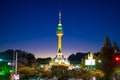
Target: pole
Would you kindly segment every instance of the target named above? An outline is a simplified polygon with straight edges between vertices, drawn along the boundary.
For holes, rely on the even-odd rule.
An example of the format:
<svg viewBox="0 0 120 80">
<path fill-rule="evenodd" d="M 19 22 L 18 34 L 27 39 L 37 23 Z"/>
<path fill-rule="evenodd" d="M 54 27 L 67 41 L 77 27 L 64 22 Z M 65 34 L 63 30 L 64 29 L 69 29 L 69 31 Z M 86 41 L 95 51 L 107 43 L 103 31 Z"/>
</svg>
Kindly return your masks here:
<svg viewBox="0 0 120 80">
<path fill-rule="evenodd" d="M 15 74 L 17 74 L 17 51 L 16 53 L 16 58 L 15 69 Z"/>
<path fill-rule="evenodd" d="M 15 73 L 15 59 L 14 61 L 15 57 L 15 48 L 13 51 L 13 73 Z"/>
</svg>

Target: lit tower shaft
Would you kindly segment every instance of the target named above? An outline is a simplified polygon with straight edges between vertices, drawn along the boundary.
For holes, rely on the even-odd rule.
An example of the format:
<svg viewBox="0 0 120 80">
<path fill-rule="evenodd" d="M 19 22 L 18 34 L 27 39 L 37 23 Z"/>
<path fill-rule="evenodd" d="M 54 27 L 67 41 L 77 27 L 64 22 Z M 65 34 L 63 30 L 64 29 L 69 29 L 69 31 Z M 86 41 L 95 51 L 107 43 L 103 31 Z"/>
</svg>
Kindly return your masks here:
<svg viewBox="0 0 120 80">
<path fill-rule="evenodd" d="M 56 65 L 64 65 L 69 67 L 70 63 L 67 59 L 66 57 L 65 59 L 62 53 L 62 41 L 63 31 L 61 19 L 61 12 L 59 12 L 59 21 L 57 29 L 56 34 L 58 38 L 58 51 L 56 57 L 52 60 L 51 60 L 50 64 L 51 66 Z"/>
<path fill-rule="evenodd" d="M 59 12 L 59 21 L 56 34 L 58 37 L 58 55 L 57 53 L 58 57 L 62 57 L 62 40 L 63 32 L 61 20 L 61 12 Z"/>
</svg>

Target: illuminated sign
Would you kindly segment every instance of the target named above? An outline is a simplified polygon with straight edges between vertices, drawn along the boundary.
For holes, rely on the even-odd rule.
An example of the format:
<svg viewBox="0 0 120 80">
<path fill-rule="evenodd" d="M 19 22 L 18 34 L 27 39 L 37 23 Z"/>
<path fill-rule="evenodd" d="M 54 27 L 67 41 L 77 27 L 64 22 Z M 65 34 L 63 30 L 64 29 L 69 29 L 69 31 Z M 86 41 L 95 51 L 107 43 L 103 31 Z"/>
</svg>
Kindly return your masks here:
<svg viewBox="0 0 120 80">
<path fill-rule="evenodd" d="M 95 59 L 86 59 L 85 61 L 85 65 L 95 65 Z"/>
</svg>

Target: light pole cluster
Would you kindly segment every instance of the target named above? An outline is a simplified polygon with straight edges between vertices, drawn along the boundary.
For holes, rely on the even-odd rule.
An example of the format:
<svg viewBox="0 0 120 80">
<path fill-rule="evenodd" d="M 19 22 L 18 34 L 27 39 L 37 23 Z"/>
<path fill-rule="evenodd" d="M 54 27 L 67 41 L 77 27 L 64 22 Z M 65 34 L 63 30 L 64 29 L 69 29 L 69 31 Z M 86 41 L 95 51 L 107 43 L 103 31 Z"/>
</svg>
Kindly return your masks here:
<svg viewBox="0 0 120 80">
<path fill-rule="evenodd" d="M 4 59 L 0 59 L 0 62 L 1 62 L 1 68 L 0 68 L 1 70 L 0 70 L 0 75 L 6 75 L 8 73 L 12 74 L 10 75 L 11 80 L 19 80 L 19 75 L 17 74 L 17 56 L 18 55 L 17 52 L 13 51 L 13 60 L 4 60 Z M 11 69 L 8 67 L 11 66 Z M 5 66 L 6 66 L 6 67 Z M 4 69 L 5 68 L 5 69 Z"/>
</svg>

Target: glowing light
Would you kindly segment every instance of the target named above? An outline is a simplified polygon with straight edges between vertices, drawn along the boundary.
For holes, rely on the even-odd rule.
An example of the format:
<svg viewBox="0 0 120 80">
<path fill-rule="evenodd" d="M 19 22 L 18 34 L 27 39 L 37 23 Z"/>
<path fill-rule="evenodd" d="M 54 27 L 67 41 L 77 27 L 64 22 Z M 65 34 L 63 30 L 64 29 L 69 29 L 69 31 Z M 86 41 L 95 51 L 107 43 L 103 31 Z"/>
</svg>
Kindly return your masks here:
<svg viewBox="0 0 120 80">
<path fill-rule="evenodd" d="M 99 63 L 101 63 L 101 60 L 98 60 Z"/>
<path fill-rule="evenodd" d="M 14 72 L 12 71 L 14 70 L 10 70 L 10 73 Z"/>
<path fill-rule="evenodd" d="M 5 71 L 1 71 L 0 74 L 1 75 L 5 75 Z"/>
<path fill-rule="evenodd" d="M 91 60 L 87 59 L 85 61 L 85 65 L 95 65 L 95 59 L 89 59 Z"/>
<path fill-rule="evenodd" d="M 45 66 L 41 65 L 42 68 Z"/>
<path fill-rule="evenodd" d="M 78 64 L 77 66 L 76 64 L 75 68 L 79 68 Z"/>
<path fill-rule="evenodd" d="M 118 62 L 119 58 L 118 57 L 115 58 Z"/>
<path fill-rule="evenodd" d="M 59 22 L 58 26 L 62 26 L 61 22 L 60 24 Z"/>
<path fill-rule="evenodd" d="M 8 65 L 11 65 L 11 62 L 8 62 Z"/>
<path fill-rule="evenodd" d="M 1 58 L 0 61 L 3 61 Z"/>
<path fill-rule="evenodd" d="M 58 27 L 57 30 L 62 30 L 62 27 Z"/>
</svg>

